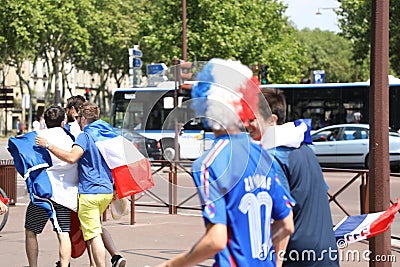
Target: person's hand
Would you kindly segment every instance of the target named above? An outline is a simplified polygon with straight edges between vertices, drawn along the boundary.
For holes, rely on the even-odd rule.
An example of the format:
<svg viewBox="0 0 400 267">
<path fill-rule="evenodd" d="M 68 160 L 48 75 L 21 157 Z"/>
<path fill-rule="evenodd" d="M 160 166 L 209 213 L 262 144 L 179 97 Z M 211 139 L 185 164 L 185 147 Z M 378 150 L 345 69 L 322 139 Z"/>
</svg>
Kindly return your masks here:
<svg viewBox="0 0 400 267">
<path fill-rule="evenodd" d="M 118 194 L 116 190 L 114 190 L 113 193 L 113 200 L 119 199 Z"/>
<path fill-rule="evenodd" d="M 6 214 L 8 211 L 8 206 L 4 204 L 4 203 L 0 201 L 0 215 Z"/>
<path fill-rule="evenodd" d="M 48 143 L 46 139 L 42 137 L 38 136 L 36 136 L 35 141 L 36 145 L 40 145 L 38 146 L 45 148 Z"/>
</svg>

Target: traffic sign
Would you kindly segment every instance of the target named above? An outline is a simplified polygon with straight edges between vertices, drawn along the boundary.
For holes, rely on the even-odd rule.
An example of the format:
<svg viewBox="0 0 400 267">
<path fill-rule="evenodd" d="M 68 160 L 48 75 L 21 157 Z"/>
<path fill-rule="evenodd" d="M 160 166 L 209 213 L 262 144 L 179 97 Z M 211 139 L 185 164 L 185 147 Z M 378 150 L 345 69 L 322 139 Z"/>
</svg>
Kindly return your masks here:
<svg viewBox="0 0 400 267">
<path fill-rule="evenodd" d="M 142 57 L 142 51 L 134 48 L 130 48 L 129 51 L 129 56 L 138 57 Z"/>
<path fill-rule="evenodd" d="M 316 84 L 320 84 L 325 82 L 325 71 L 323 70 L 314 70 L 313 73 L 313 83 Z"/>
<path fill-rule="evenodd" d="M 142 62 L 140 58 L 133 58 L 133 68 L 140 69 L 142 66 Z"/>
<path fill-rule="evenodd" d="M 147 75 L 150 75 L 163 74 L 163 71 L 169 68 L 163 63 L 151 63 L 146 66 L 146 71 Z"/>
</svg>

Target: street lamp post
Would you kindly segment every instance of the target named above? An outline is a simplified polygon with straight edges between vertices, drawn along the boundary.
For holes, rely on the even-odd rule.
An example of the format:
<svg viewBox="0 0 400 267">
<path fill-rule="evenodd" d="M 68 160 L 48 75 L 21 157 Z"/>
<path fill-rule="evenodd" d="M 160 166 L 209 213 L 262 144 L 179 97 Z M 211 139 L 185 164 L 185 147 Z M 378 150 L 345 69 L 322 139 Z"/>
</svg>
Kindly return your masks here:
<svg viewBox="0 0 400 267">
<path fill-rule="evenodd" d="M 316 12 L 316 15 L 322 15 L 322 10 L 329 10 L 336 11 L 337 7 L 320 7 L 322 8 L 318 8 Z"/>
</svg>

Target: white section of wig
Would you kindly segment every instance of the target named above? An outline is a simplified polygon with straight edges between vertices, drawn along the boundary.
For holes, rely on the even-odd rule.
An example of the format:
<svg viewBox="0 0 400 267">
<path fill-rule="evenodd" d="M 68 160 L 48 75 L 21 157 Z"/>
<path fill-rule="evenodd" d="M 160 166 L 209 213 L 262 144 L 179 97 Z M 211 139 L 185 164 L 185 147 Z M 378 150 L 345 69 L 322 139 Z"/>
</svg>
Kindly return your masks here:
<svg viewBox="0 0 400 267">
<path fill-rule="evenodd" d="M 252 71 L 248 67 L 244 65 L 239 61 L 225 60 L 216 58 L 210 60 L 209 63 L 213 64 L 212 73 L 214 79 L 214 83 L 227 87 L 237 92 L 240 88 L 245 86 L 248 81 L 253 76 Z"/>
<path fill-rule="evenodd" d="M 241 99 L 240 95 L 229 88 L 224 87 L 213 84 L 210 88 L 208 92 L 206 117 L 209 125 L 212 129 L 217 130 L 231 130 L 239 127 L 240 123 L 240 119 L 235 111 L 234 106 L 240 106 L 239 103 Z"/>
</svg>

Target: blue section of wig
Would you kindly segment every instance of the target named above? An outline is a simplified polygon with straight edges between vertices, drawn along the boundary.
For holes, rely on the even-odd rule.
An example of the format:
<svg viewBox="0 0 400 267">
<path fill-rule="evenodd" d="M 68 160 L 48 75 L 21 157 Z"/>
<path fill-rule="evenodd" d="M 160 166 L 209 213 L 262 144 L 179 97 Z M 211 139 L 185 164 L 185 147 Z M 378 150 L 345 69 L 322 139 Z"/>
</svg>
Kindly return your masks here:
<svg viewBox="0 0 400 267">
<path fill-rule="evenodd" d="M 191 107 L 195 112 L 196 116 L 205 116 L 207 109 L 207 100 L 208 92 L 212 83 L 215 82 L 211 72 L 214 64 L 207 63 L 203 68 L 197 75 L 197 79 L 199 82 L 195 85 L 193 85 L 192 91 L 191 96 L 192 94 L 192 101 Z M 203 123 L 207 124 L 205 119 Z"/>
</svg>

